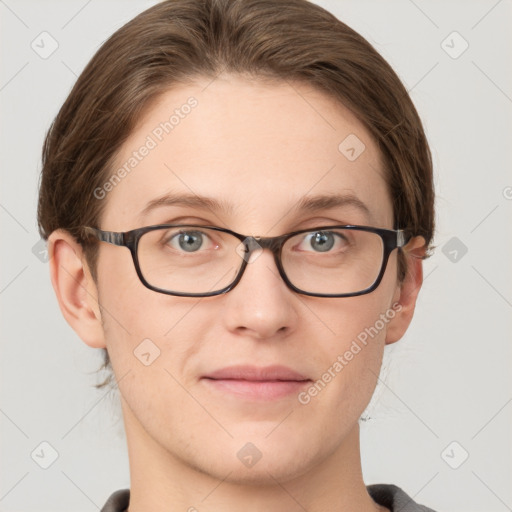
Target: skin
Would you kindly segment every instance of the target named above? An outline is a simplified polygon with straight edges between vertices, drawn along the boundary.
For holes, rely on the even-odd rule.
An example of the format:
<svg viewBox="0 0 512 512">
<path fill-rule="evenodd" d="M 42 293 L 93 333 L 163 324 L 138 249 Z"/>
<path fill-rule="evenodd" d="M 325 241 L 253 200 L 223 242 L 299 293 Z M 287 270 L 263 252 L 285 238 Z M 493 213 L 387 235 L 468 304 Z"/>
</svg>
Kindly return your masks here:
<svg viewBox="0 0 512 512">
<path fill-rule="evenodd" d="M 385 345 L 400 340 L 410 323 L 422 280 L 423 237 L 412 238 L 405 250 L 409 271 L 403 284 L 397 281 L 397 250 L 392 253 L 383 279 L 376 291 L 359 297 L 331 299 L 299 295 L 288 288 L 278 274 L 271 252 L 265 251 L 249 264 L 240 283 L 228 294 L 200 299 L 168 296 L 146 289 L 138 279 L 128 249 L 100 243 L 97 284 L 92 279 L 79 245 L 64 231 L 58 230 L 49 237 L 52 282 L 64 317 L 88 346 L 108 349 L 120 390 L 130 460 L 131 488 L 130 512 L 161 509 L 215 511 L 296 511 L 384 510 L 369 497 L 362 479 L 358 420 L 375 390 Z M 147 113 L 119 153 L 117 163 L 121 166 L 161 121 L 193 95 L 199 103 L 108 195 L 100 228 L 117 232 L 178 220 L 222 226 L 247 235 L 272 236 L 324 224 L 360 224 L 393 229 L 393 213 L 379 153 L 368 131 L 350 111 L 321 92 L 303 84 L 267 83 L 224 74 L 214 81 L 202 79 L 166 92 Z M 316 381 L 350 346 L 359 333 L 376 322 L 396 302 L 402 309 L 306 406 L 298 402 L 296 393 L 274 401 L 247 401 L 208 387 L 200 377 L 206 372 L 234 364 L 285 365 Z M 179 206 L 159 207 L 143 218 L 140 213 L 148 202 L 170 191 L 209 196 L 233 205 L 230 212 Z M 336 193 L 354 194 L 370 208 L 369 218 L 353 206 L 301 213 L 293 209 L 303 196 Z M 353 163 L 337 149 L 348 134 L 356 134 L 367 148 Z M 147 337 L 161 350 L 159 358 L 146 367 L 134 355 L 135 348 Z M 252 468 L 242 464 L 236 453 L 250 441 L 263 455 Z"/>
</svg>

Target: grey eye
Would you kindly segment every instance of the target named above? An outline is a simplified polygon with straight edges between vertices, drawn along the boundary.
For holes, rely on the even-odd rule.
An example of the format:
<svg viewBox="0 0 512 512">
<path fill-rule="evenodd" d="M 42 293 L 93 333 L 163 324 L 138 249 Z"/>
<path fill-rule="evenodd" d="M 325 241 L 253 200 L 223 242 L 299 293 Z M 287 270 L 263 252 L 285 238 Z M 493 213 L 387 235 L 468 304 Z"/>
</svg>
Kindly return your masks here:
<svg viewBox="0 0 512 512">
<path fill-rule="evenodd" d="M 335 237 L 333 233 L 327 232 L 316 232 L 309 235 L 309 241 L 312 248 L 319 252 L 326 252 L 332 249 L 334 245 L 335 241 Z"/>
<path fill-rule="evenodd" d="M 202 247 L 203 243 L 203 233 L 196 231 L 189 231 L 187 232 L 176 234 L 170 242 L 172 245 L 174 241 L 177 238 L 179 246 L 181 249 L 187 252 L 194 252 L 198 250 Z"/>
</svg>

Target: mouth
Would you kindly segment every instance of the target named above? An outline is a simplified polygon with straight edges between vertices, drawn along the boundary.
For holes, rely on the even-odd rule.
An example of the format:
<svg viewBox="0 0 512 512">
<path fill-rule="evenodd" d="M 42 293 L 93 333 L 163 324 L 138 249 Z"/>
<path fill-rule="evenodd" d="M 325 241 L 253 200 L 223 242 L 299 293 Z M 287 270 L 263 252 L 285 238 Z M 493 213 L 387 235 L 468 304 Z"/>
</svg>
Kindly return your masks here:
<svg viewBox="0 0 512 512">
<path fill-rule="evenodd" d="M 232 366 L 213 371 L 200 379 L 215 392 L 223 394 L 229 394 L 242 399 L 251 400 L 274 400 L 297 394 L 305 387 L 311 384 L 312 380 L 305 376 L 285 366 L 270 366 L 266 367 L 246 366 Z"/>
</svg>

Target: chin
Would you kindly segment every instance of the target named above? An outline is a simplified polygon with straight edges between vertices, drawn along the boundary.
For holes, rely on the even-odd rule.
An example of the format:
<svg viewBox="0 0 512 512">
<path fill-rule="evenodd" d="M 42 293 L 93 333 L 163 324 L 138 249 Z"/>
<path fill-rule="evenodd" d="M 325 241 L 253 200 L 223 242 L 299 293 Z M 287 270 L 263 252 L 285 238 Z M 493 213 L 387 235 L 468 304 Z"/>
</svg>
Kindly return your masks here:
<svg viewBox="0 0 512 512">
<path fill-rule="evenodd" d="M 277 453 L 270 461 L 268 455 L 262 458 L 251 467 L 247 467 L 238 461 L 231 463 L 220 464 L 220 468 L 216 463 L 210 470 L 209 474 L 219 480 L 238 485 L 250 485 L 259 486 L 276 485 L 277 482 L 282 483 L 293 480 L 308 472 L 308 470 L 314 465 L 305 461 L 298 461 L 296 457 L 291 454 L 287 457 L 283 457 L 282 454 Z"/>
<path fill-rule="evenodd" d="M 309 438 L 299 439 L 285 431 L 282 436 L 275 436 L 271 434 L 268 439 L 268 428 L 263 435 L 237 436 L 224 443 L 219 443 L 219 436 L 212 437 L 216 446 L 210 446 L 203 451 L 196 452 L 194 457 L 187 458 L 188 464 L 198 471 L 204 474 L 219 480 L 239 485 L 273 485 L 293 480 L 305 474 L 313 468 L 328 450 Z"/>
</svg>

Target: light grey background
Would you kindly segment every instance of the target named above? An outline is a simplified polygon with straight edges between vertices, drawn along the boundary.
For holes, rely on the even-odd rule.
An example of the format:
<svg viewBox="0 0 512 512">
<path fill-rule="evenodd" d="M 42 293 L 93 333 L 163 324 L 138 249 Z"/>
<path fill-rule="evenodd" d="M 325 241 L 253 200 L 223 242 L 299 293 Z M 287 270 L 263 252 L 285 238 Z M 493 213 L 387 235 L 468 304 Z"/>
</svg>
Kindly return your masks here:
<svg viewBox="0 0 512 512">
<path fill-rule="evenodd" d="M 366 483 L 395 483 L 417 500 L 437 510 L 459 512 L 512 510 L 512 395 L 511 376 L 512 240 L 510 226 L 512 208 L 511 137 L 512 131 L 511 0 L 444 1 L 408 0 L 317 0 L 321 4 L 368 39 L 391 64 L 407 86 L 422 118 L 433 150 L 437 196 L 436 254 L 424 264 L 425 279 L 413 323 L 404 339 L 387 348 L 380 383 L 368 411 L 372 419 L 362 424 L 363 469 Z M 116 29 L 155 1 L 88 0 L 56 1 L 0 0 L 1 46 L 0 96 L 1 108 L 1 165 L 0 214 L 2 244 L 0 272 L 1 330 L 1 446 L 0 511 L 97 511 L 113 490 L 129 486 L 128 461 L 116 397 L 94 389 L 95 370 L 100 364 L 99 352 L 85 346 L 62 318 L 49 280 L 48 266 L 32 253 L 39 240 L 35 223 L 41 147 L 44 135 L 78 75 L 101 43 Z M 59 45 L 55 52 L 44 60 L 30 46 L 46 30 Z M 42 469 L 39 464 L 51 462 L 51 449 L 39 443 L 47 441 L 59 455 L 49 469 Z M 46 38 L 44 48 L 50 49 L 51 40 Z"/>
</svg>

